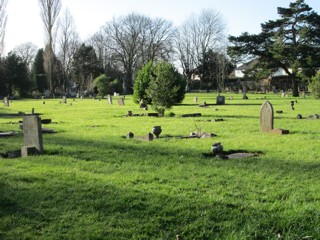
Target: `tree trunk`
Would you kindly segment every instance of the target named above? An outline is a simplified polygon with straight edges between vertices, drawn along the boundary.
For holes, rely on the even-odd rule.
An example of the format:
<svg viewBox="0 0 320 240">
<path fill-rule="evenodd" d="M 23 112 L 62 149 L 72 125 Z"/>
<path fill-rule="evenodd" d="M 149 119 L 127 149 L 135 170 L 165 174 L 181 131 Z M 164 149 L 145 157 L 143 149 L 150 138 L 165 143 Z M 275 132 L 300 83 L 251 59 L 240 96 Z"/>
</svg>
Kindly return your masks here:
<svg viewBox="0 0 320 240">
<path fill-rule="evenodd" d="M 294 77 L 292 80 L 292 96 L 295 97 L 299 97 L 298 82 Z"/>
</svg>

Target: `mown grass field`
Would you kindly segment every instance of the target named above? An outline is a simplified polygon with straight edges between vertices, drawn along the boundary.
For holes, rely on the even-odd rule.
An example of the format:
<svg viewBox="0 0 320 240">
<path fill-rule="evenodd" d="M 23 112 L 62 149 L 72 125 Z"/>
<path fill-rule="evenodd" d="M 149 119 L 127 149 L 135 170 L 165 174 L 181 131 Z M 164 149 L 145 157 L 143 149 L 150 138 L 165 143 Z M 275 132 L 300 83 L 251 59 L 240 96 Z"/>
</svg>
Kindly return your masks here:
<svg viewBox="0 0 320 240">
<path fill-rule="evenodd" d="M 68 104 L 59 104 L 60 99 L 32 100 L 16 100 L 11 102 L 9 107 L 0 106 L 0 131 L 17 131 L 16 137 L 0 138 L 0 154 L 18 150 L 23 146 L 23 137 L 17 122 L 23 118 L 15 115 L 20 111 L 30 113 L 33 107 L 42 119 L 51 118 L 53 123 L 44 127 L 56 130 L 57 134 L 43 134 L 45 154 L 23 158 L 0 158 L 0 239 L 176 239 L 176 235 L 189 239 L 320 239 L 320 120 L 307 119 L 308 114 L 320 114 L 319 102 L 308 95 L 306 99 L 283 98 L 273 94 L 248 94 L 249 100 L 242 100 L 242 94 L 226 94 L 226 105 L 215 106 L 216 93 L 204 94 L 187 94 L 184 103 L 169 110 L 175 117 L 125 117 L 129 110 L 139 114 L 146 112 L 132 102 L 132 96 L 126 96 L 125 106 L 118 106 L 116 98 L 113 105 L 107 104 L 107 100 L 79 99 L 68 99 Z M 268 99 L 276 110 L 283 110 L 282 114 L 275 113 L 274 127 L 290 130 L 290 135 L 273 135 L 259 132 L 259 113 L 261 104 Z M 223 160 L 203 155 L 211 152 L 211 144 L 221 141 L 225 151 L 241 150 L 261 153 L 252 158 Z M 135 138 L 130 140 L 123 137 L 130 131 L 137 136 L 145 136 L 156 124 L 162 127 L 160 138 L 151 142 L 141 141 Z M 217 134 L 213 139 L 180 139 L 165 136 L 186 136 L 197 130 Z M 201 113 L 202 117 L 180 118 L 185 113 Z M 197 105 L 203 102 L 211 104 L 208 108 L 201 108 Z M 290 100 L 298 100 L 293 111 L 290 106 Z M 206 121 L 222 117 L 222 122 Z M 199 103 L 193 103 L 193 96 L 198 96 Z M 305 117 L 301 120 L 295 119 L 298 113 Z"/>
</svg>

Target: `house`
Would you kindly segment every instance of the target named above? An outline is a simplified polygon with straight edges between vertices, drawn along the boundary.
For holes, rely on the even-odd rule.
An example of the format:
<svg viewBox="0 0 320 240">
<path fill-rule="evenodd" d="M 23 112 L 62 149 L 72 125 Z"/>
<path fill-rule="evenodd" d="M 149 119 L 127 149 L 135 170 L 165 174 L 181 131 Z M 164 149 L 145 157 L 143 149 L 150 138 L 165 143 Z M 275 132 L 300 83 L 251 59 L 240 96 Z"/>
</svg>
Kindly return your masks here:
<svg viewBox="0 0 320 240">
<path fill-rule="evenodd" d="M 255 74 L 254 68 L 258 61 L 259 60 L 255 59 L 239 66 L 235 69 L 232 77 L 238 80 L 238 83 L 243 86 L 245 86 L 249 89 L 254 90 L 260 90 L 264 91 L 269 90 L 275 91 L 276 90 L 287 90 L 291 88 L 291 79 L 288 78 L 288 74 L 281 68 L 279 68 L 271 73 L 268 77 L 264 78 L 258 78 Z"/>
</svg>

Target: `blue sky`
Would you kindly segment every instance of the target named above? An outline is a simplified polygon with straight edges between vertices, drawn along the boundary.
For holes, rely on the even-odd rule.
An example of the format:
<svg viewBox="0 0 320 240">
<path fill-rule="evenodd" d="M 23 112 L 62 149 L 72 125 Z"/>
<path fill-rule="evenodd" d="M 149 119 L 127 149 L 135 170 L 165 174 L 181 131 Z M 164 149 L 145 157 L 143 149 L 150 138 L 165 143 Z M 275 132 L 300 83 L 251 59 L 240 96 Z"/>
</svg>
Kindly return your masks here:
<svg viewBox="0 0 320 240">
<path fill-rule="evenodd" d="M 260 24 L 269 20 L 278 18 L 277 11 L 277 7 L 288 7 L 293 0 L 89 0 L 62 0 L 63 8 L 61 14 L 67 7 L 74 19 L 78 31 L 82 40 L 84 40 L 94 33 L 111 18 L 134 12 L 141 13 L 151 17 L 161 17 L 171 21 L 177 26 L 187 19 L 190 15 L 195 14 L 206 8 L 212 8 L 220 12 L 226 22 L 228 29 L 228 34 L 233 35 L 239 35 L 243 32 L 256 33 L 260 32 Z M 41 18 L 40 17 L 38 0 L 8 0 L 7 12 L 8 18 L 5 41 L 6 52 L 10 51 L 16 46 L 22 43 L 28 42 L 32 42 L 39 47 L 43 47 L 44 39 L 44 32 Z M 305 0 L 316 12 L 320 12 L 320 0 Z"/>
</svg>

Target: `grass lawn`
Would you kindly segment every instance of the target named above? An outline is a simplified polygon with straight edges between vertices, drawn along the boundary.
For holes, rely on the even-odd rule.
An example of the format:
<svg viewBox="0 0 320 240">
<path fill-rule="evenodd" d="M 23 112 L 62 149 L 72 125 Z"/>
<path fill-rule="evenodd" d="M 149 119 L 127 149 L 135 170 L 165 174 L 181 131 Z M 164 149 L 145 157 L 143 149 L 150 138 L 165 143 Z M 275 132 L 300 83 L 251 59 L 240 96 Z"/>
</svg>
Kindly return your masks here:
<svg viewBox="0 0 320 240">
<path fill-rule="evenodd" d="M 170 110 L 174 117 L 125 116 L 130 109 L 135 114 L 147 113 L 132 102 L 132 96 L 126 96 L 125 106 L 118 106 L 116 98 L 113 105 L 107 104 L 107 100 L 79 99 L 68 99 L 67 104 L 60 104 L 60 99 L 32 100 L 13 100 L 8 107 L 0 106 L 0 131 L 17 131 L 18 135 L 0 139 L 0 154 L 18 150 L 23 146 L 23 136 L 17 122 L 23 119 L 16 114 L 20 111 L 30 113 L 32 108 L 44 119 L 51 118 L 53 123 L 42 127 L 55 129 L 58 133 L 43 135 L 45 151 L 43 155 L 20 158 L 0 158 L 0 239 L 176 239 L 177 234 L 185 239 L 320 239 L 320 120 L 311 120 L 306 117 L 312 114 L 320 114 L 320 102 L 307 95 L 305 99 L 285 98 L 272 94 L 247 94 L 250 100 L 242 100 L 242 95 L 226 93 L 226 105 L 219 106 L 215 105 L 217 94 L 187 94 L 184 102 Z M 259 114 L 261 105 L 268 99 L 273 105 L 274 111 L 283 110 L 282 114 L 275 113 L 274 128 L 289 129 L 290 135 L 278 135 L 259 132 Z M 223 160 L 208 156 L 214 142 L 221 142 L 225 151 L 241 150 L 261 154 L 252 158 Z M 218 135 L 210 139 L 182 139 L 168 136 L 187 136 L 192 132 L 200 130 Z M 136 136 L 145 136 L 156 125 L 163 127 L 160 138 L 151 142 L 141 141 Z M 202 113 L 202 117 L 182 118 L 181 114 Z M 123 137 L 131 130 L 136 137 L 130 140 Z M 197 105 L 205 102 L 211 105 L 207 108 L 201 108 Z M 295 109 L 291 111 L 290 100 L 296 100 Z M 194 95 L 198 97 L 199 103 L 193 103 Z M 304 119 L 295 119 L 298 113 L 302 115 Z M 208 121 L 220 118 L 225 121 Z"/>
</svg>

